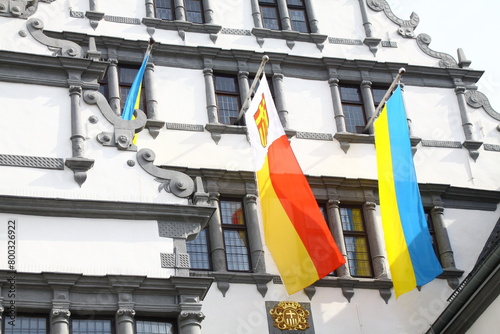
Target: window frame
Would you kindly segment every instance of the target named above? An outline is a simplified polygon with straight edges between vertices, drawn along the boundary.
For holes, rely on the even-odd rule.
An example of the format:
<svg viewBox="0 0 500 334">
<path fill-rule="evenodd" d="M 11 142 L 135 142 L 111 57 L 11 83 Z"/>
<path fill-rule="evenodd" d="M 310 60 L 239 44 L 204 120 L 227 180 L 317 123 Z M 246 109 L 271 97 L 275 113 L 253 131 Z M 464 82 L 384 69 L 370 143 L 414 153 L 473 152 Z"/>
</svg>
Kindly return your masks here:
<svg viewBox="0 0 500 334">
<path fill-rule="evenodd" d="M 146 322 L 146 321 L 150 322 L 167 323 L 172 325 L 171 330 L 172 328 L 172 334 L 176 334 L 178 333 L 177 324 L 177 320 L 172 318 L 172 319 L 168 318 L 164 319 L 162 318 L 135 316 L 133 322 L 134 334 L 140 334 L 137 330 L 137 323 L 140 321 Z"/>
<path fill-rule="evenodd" d="M 190 241 L 186 241 L 186 253 L 189 254 L 190 260 L 190 270 L 201 271 L 209 271 L 213 270 L 213 265 L 211 255 L 211 250 L 212 248 L 210 243 L 209 230 L 209 226 L 207 225 L 204 229 L 199 232 L 195 239 L 194 239 Z M 208 268 L 193 268 L 192 254 L 205 254 L 208 260 L 207 262 L 208 266 Z M 189 247 L 190 243 L 193 243 L 190 245 L 195 245 L 195 243 L 200 237 L 201 236 L 205 239 L 206 251 L 206 255 L 205 253 L 205 252 L 190 252 Z"/>
<path fill-rule="evenodd" d="M 16 313 L 16 318 L 14 319 L 18 322 L 19 318 L 38 318 L 45 319 L 45 334 L 50 334 L 50 324 L 49 315 L 38 313 L 23 313 L 19 312 L 21 313 Z M 8 324 L 12 319 L 6 314 L 3 318 L 2 325 L 1 329 L 3 334 L 17 334 L 13 331 L 11 332 L 7 330 L 8 326 Z M 17 324 L 14 326 L 9 326 L 9 327 L 16 328 Z M 20 334 L 22 334 L 22 331 L 20 331 Z"/>
<path fill-rule="evenodd" d="M 167 18 L 163 18 L 158 15 L 159 14 L 158 11 L 159 8 L 163 8 L 167 9 L 167 7 L 159 7 L 157 4 L 158 0 L 154 0 L 153 2 L 154 10 L 155 17 L 162 20 L 170 21 L 174 21 L 175 19 L 175 7 L 174 0 L 161 0 L 170 3 L 171 19 Z"/>
<path fill-rule="evenodd" d="M 221 197 L 219 200 L 219 212 L 221 220 L 221 227 L 223 240 L 225 251 L 226 267 L 229 272 L 252 272 L 252 263 L 250 254 L 249 239 L 245 211 L 245 204 L 243 200 L 238 198 L 230 197 Z M 244 248 L 246 252 L 246 257 L 247 269 L 230 269 L 230 263 L 231 263 L 229 254 L 228 249 L 230 245 L 228 243 L 226 239 L 226 231 L 236 231 L 239 233 L 244 233 L 244 240 L 242 241 L 246 243 Z M 244 224 L 228 224 L 224 222 L 225 220 L 223 214 L 223 203 L 239 203 L 241 211 L 241 216 Z M 234 253 L 230 253 L 233 254 L 238 254 Z"/>
<path fill-rule="evenodd" d="M 342 110 L 344 115 L 346 131 L 350 133 L 358 134 L 362 134 L 365 127 L 367 123 L 367 119 L 366 112 L 361 89 L 359 86 L 346 84 L 347 85 L 339 85 L 340 100 L 342 106 Z M 352 129 L 348 121 L 348 120 L 352 120 L 356 117 L 348 116 L 349 112 L 346 112 L 345 106 L 360 107 L 363 121 L 363 125 L 353 125 L 356 131 L 352 131 Z M 354 89 L 357 91 L 359 98 L 358 100 L 350 99 L 344 99 L 342 91 L 344 89 Z"/>
<path fill-rule="evenodd" d="M 110 322 L 110 334 L 116 334 L 115 320 L 113 316 L 99 315 L 92 315 L 94 314 L 87 316 L 75 316 L 71 315 L 69 319 L 69 334 L 75 334 L 73 327 L 73 322 L 76 321 L 101 321 L 105 320 Z M 97 332 L 93 334 L 105 334 L 104 332 L 98 333 Z M 90 333 L 79 333 L 82 334 L 92 334 Z"/>
<path fill-rule="evenodd" d="M 301 6 L 296 4 L 291 4 L 290 5 L 289 0 L 286 1 L 289 14 L 291 27 L 293 31 L 295 31 L 308 34 L 311 33 L 310 25 L 307 11 L 306 6 L 305 0 L 298 0 L 302 2 Z M 294 20 L 292 18 L 292 11 L 301 12 L 303 13 L 304 17 L 304 21 L 300 21 Z M 300 30 L 298 29 L 294 29 L 294 22 L 303 22 L 303 23 L 305 27 L 305 31 Z"/>
<path fill-rule="evenodd" d="M 339 207 L 340 218 L 340 222 L 342 230 L 344 242 L 347 252 L 347 264 L 350 273 L 352 277 L 359 278 L 373 278 L 374 274 L 373 263 L 370 249 L 369 238 L 366 226 L 366 221 L 364 215 L 364 211 L 362 206 L 350 205 L 342 205 L 342 203 Z M 367 261 L 369 266 L 370 275 L 357 275 L 353 274 L 354 271 L 350 263 L 349 252 L 346 241 L 348 237 L 356 238 L 360 238 L 364 239 L 366 250 Z M 349 230 L 344 229 L 344 223 L 342 220 L 342 209 L 359 210 L 360 217 L 363 231 L 359 231 Z"/>
<path fill-rule="evenodd" d="M 231 125 L 236 125 L 236 120 L 239 114 L 242 105 L 238 77 L 235 75 L 226 74 L 218 73 L 214 73 L 213 77 L 214 83 L 214 89 L 215 97 L 217 108 L 217 119 L 220 124 Z M 218 97 L 226 97 L 235 98 L 237 102 L 238 108 L 236 111 L 236 117 L 221 115 L 221 110 L 226 110 L 221 108 L 221 103 Z M 234 83 L 235 91 L 229 91 L 225 90 L 217 89 L 217 79 L 219 78 L 233 79 Z M 228 122 L 223 121 L 224 116 L 228 118 Z"/>
</svg>

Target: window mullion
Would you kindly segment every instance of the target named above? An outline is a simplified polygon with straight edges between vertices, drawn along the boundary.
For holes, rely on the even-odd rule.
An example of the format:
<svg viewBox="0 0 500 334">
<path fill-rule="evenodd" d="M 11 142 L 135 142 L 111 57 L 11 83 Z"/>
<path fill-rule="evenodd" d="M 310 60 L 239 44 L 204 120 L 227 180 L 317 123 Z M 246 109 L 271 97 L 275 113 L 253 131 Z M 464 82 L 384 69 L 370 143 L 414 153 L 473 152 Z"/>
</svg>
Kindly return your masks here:
<svg viewBox="0 0 500 334">
<path fill-rule="evenodd" d="M 282 30 L 292 30 L 292 28 L 289 14 L 288 7 L 286 1 L 287 0 L 277 0 L 278 7 L 280 18 L 280 19 Z"/>
</svg>

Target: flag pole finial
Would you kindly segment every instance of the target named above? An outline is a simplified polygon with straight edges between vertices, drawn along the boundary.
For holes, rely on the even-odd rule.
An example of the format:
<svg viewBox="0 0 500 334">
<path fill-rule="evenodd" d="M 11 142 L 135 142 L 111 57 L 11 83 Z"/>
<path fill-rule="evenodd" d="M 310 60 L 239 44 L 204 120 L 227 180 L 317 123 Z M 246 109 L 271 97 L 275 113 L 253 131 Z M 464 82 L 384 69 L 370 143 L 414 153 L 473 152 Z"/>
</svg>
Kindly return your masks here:
<svg viewBox="0 0 500 334">
<path fill-rule="evenodd" d="M 366 132 L 370 127 L 374 121 L 378 116 L 381 110 L 392 93 L 397 84 L 398 85 L 399 85 L 401 77 L 406 71 L 407 70 L 403 67 L 399 69 L 398 74 L 394 79 L 389 88 L 380 102 L 377 107 L 375 111 L 369 120 L 364 128 L 363 133 L 367 133 Z"/>
<path fill-rule="evenodd" d="M 266 64 L 269 60 L 269 56 L 263 54 L 261 63 L 258 69 L 254 79 L 245 99 L 239 113 L 238 117 L 234 123 L 238 123 L 243 116 L 246 111 L 248 105 L 250 101 L 252 94 L 253 93 L 263 71 Z"/>
</svg>

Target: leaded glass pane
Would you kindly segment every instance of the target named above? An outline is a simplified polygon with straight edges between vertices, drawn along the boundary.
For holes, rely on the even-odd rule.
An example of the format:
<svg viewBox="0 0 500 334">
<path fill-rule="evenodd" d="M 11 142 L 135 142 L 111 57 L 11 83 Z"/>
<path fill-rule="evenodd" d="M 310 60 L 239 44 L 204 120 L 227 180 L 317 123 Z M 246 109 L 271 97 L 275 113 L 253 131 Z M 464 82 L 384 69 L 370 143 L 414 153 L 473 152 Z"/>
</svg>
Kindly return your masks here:
<svg viewBox="0 0 500 334">
<path fill-rule="evenodd" d="M 242 230 L 224 230 L 224 240 L 226 252 L 228 270 L 239 271 L 246 271 L 250 270 L 246 232 Z"/>
<path fill-rule="evenodd" d="M 157 0 L 155 1 L 156 9 L 156 18 L 162 19 L 165 20 L 174 20 L 174 14 L 172 2 L 171 0 Z"/>
<path fill-rule="evenodd" d="M 5 323 L 4 334 L 47 334 L 47 319 L 42 317 L 36 317 L 16 316 L 14 324 L 16 326 L 12 326 L 7 320 Z"/>
<path fill-rule="evenodd" d="M 172 324 L 167 322 L 151 321 L 147 321 L 137 320 L 136 323 L 136 334 L 173 334 L 173 326 Z"/>
<path fill-rule="evenodd" d="M 293 31 L 297 31 L 306 33 L 310 31 L 308 31 L 308 27 L 306 22 L 305 11 L 300 9 L 289 9 L 289 12 Z"/>
<path fill-rule="evenodd" d="M 209 254 L 208 233 L 207 229 L 203 229 L 198 233 L 197 237 L 193 240 L 186 242 L 187 252 L 189 254 L 190 258 L 191 269 L 206 270 L 211 269 L 210 260 Z"/>
<path fill-rule="evenodd" d="M 195 23 L 200 23 L 200 24 L 204 23 L 203 20 L 203 13 L 201 0 L 185 0 L 185 7 L 186 11 L 187 21 Z"/>
<path fill-rule="evenodd" d="M 287 4 L 290 5 L 301 6 L 305 6 L 304 1 L 302 0 L 287 0 Z"/>
<path fill-rule="evenodd" d="M 223 124 L 233 124 L 237 119 L 239 112 L 239 100 L 237 97 L 233 96 L 221 95 L 217 95 L 217 99 L 219 110 L 219 122 Z"/>
<path fill-rule="evenodd" d="M 351 105 L 343 104 L 343 108 L 345 119 L 346 128 L 348 132 L 357 133 L 361 133 L 363 130 L 366 123 L 365 121 L 364 110 L 362 106 L 356 105 Z"/>
<path fill-rule="evenodd" d="M 111 334 L 111 320 L 105 319 L 72 319 L 72 334 Z"/>
<path fill-rule="evenodd" d="M 261 6 L 261 12 L 263 23 L 263 27 L 268 29 L 275 30 L 280 30 L 278 15 L 278 11 L 277 8 L 273 7 L 269 7 Z"/>
<path fill-rule="evenodd" d="M 361 214 L 361 210 L 356 208 L 340 208 L 342 227 L 344 231 L 353 231 L 364 232 L 364 227 Z"/>
<path fill-rule="evenodd" d="M 352 276 L 370 277 L 372 276 L 370 259 L 366 237 L 344 236 L 347 254 L 347 259 L 349 266 L 350 271 Z"/>
</svg>

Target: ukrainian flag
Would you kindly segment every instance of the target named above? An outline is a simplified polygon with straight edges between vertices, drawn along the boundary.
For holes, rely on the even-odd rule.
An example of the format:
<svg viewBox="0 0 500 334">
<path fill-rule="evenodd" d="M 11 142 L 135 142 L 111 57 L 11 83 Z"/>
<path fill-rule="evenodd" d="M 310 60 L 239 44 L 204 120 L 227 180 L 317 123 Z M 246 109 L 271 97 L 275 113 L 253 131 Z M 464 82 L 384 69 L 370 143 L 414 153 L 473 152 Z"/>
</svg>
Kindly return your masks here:
<svg viewBox="0 0 500 334">
<path fill-rule="evenodd" d="M 428 228 L 419 191 L 412 154 L 407 120 L 400 87 L 398 86 L 384 107 L 380 115 L 374 123 L 380 201 L 382 220 L 388 259 L 395 292 L 397 297 L 431 281 L 443 271 L 433 249 L 431 237 Z"/>
</svg>

